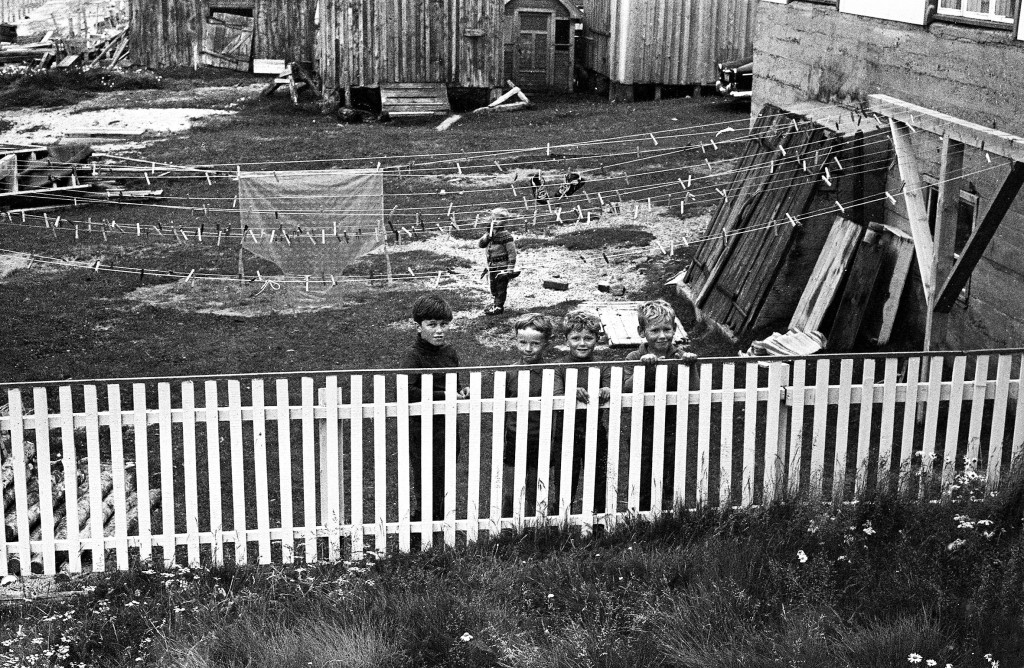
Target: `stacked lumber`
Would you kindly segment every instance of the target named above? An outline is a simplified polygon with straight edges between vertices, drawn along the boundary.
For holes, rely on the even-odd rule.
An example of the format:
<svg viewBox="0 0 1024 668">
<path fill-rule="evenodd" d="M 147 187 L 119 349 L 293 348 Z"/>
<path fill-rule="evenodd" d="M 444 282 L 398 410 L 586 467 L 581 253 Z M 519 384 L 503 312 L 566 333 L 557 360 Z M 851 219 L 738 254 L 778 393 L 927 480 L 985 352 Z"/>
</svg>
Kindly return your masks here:
<svg viewBox="0 0 1024 668">
<path fill-rule="evenodd" d="M 83 64 L 90 67 L 104 67 L 109 69 L 126 63 L 129 53 L 129 28 L 125 26 L 110 36 L 98 42 L 87 50 L 82 52 Z"/>
<path fill-rule="evenodd" d="M 813 354 L 822 350 L 826 347 L 826 338 L 819 332 L 790 331 L 784 334 L 776 332 L 763 340 L 753 342 L 746 354 L 754 356 L 804 356 Z"/>
<path fill-rule="evenodd" d="M 52 32 L 48 32 L 39 42 L 25 44 L 5 44 L 0 47 L 0 64 L 17 63 L 32 65 L 39 64 L 45 68 L 55 61 L 59 52 L 60 44 L 52 39 Z M 48 59 L 48 64 L 42 64 Z"/>
<path fill-rule="evenodd" d="M 865 228 L 845 218 L 837 217 L 789 324 L 790 332 L 811 332 L 828 329 L 828 351 L 840 352 L 852 349 L 860 339 L 874 345 L 885 345 L 894 329 L 899 302 L 912 264 L 914 249 L 912 240 L 905 234 L 888 226 L 872 224 Z"/>
<path fill-rule="evenodd" d="M 4 443 L 0 450 L 3 463 L 0 467 L 0 484 L 2 491 L 5 540 L 9 543 L 19 540 L 19 525 L 28 527 L 30 541 L 42 541 L 40 481 L 36 447 L 30 440 L 24 443 L 24 460 L 19 464 L 13 461 L 9 444 Z M 74 487 L 77 491 L 77 502 L 70 514 L 66 503 L 67 475 L 62 459 L 50 462 L 50 489 L 53 518 L 53 534 L 56 541 L 68 538 L 68 522 L 77 520 L 79 539 L 87 539 L 91 537 L 93 523 L 91 518 L 92 504 L 88 472 L 90 463 L 84 456 L 76 460 L 74 470 Z M 115 523 L 115 498 L 113 465 L 109 462 L 99 462 L 98 490 L 101 501 L 101 521 L 105 537 L 114 535 Z M 138 497 L 134 468 L 128 466 L 124 468 L 125 524 L 129 535 L 138 531 Z M 27 517 L 20 523 L 17 513 L 16 472 L 24 472 L 25 498 Z M 32 550 L 32 570 L 41 571 L 42 555 L 36 550 Z M 150 491 L 150 509 L 158 507 L 161 501 L 159 488 Z M 63 560 L 58 552 L 58 565 Z"/>
</svg>

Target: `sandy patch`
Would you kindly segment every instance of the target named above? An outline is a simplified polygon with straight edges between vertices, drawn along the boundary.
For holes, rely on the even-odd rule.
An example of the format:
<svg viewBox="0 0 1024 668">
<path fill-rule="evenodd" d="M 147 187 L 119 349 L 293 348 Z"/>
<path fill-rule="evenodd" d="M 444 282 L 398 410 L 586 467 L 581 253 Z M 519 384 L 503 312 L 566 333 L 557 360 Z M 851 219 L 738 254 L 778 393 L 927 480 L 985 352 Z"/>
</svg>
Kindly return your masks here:
<svg viewBox="0 0 1024 668">
<path fill-rule="evenodd" d="M 122 130 L 131 132 L 143 131 L 150 135 L 155 135 L 187 131 L 196 120 L 214 116 L 224 116 L 236 113 L 228 110 L 191 108 L 131 109 L 110 109 L 76 112 L 77 106 L 47 110 L 28 108 L 8 111 L 3 115 L 6 121 L 13 123 L 13 127 L 0 135 L 0 142 L 49 145 L 61 140 L 68 131 L 86 129 Z M 138 148 L 146 145 L 145 141 L 111 138 L 95 138 L 78 140 L 90 143 L 96 151 L 124 148 L 126 143 L 131 141 L 132 146 Z"/>
</svg>

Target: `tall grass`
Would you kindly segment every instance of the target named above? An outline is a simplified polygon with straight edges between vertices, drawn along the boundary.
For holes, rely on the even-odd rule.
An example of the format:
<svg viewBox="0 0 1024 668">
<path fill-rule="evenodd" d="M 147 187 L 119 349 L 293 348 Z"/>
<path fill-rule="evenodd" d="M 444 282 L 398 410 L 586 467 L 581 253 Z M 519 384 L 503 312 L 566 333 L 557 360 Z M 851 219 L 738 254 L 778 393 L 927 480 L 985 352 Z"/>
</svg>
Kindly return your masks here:
<svg viewBox="0 0 1024 668">
<path fill-rule="evenodd" d="M 55 609 L 26 604 L 0 611 L 0 623 L 12 639 L 19 624 L 26 636 L 11 647 L 32 649 L 26 637 L 46 638 L 35 649 L 53 648 L 60 633 L 70 638 L 65 665 L 129 666 L 133 665 L 289 667 L 328 666 L 671 666 L 708 668 L 778 666 L 882 667 L 907 665 L 911 653 L 954 666 L 989 666 L 982 656 L 989 652 L 1005 666 L 1020 665 L 1024 657 L 1024 550 L 1013 492 L 1000 497 L 929 504 L 879 497 L 838 505 L 787 500 L 765 508 L 721 512 L 709 508 L 668 517 L 654 523 L 626 522 L 613 532 L 585 538 L 570 530 L 535 529 L 474 546 L 313 567 L 136 570 L 95 579 L 96 589 Z"/>
</svg>

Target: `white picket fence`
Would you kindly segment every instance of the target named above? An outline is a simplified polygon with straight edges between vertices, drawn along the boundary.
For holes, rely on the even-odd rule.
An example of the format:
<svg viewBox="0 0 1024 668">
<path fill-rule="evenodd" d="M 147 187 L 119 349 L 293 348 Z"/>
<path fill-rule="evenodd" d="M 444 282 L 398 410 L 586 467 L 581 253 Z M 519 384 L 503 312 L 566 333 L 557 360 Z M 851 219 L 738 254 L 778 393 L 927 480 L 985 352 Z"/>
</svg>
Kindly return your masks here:
<svg viewBox="0 0 1024 668">
<path fill-rule="evenodd" d="M 543 367 L 541 396 L 522 401 L 505 395 L 506 375 L 515 373 L 519 394 L 526 394 L 530 375 L 520 367 L 464 370 L 443 376 L 448 399 L 409 402 L 410 382 L 422 382 L 424 397 L 432 397 L 431 377 L 384 371 L 213 379 L 179 379 L 6 386 L 8 412 L 0 418 L 0 464 L 4 482 L 5 530 L 0 537 L 0 574 L 31 563 L 35 571 L 125 569 L 136 560 L 158 563 L 286 562 L 359 557 L 368 550 L 386 552 L 430 547 L 437 537 L 450 546 L 528 523 L 569 523 L 589 532 L 635 515 L 653 517 L 675 506 L 764 504 L 782 492 L 848 500 L 881 485 L 931 499 L 949 488 L 968 461 L 991 490 L 1024 446 L 1024 398 L 1019 350 L 953 356 L 925 355 L 822 357 L 776 361 L 729 359 L 679 367 L 678 384 L 668 387 L 668 366 L 655 366 L 655 391 L 643 392 L 644 367 L 637 367 L 635 389 L 620 392 L 624 368 L 612 365 L 610 401 L 576 406 L 577 384 L 598 395 L 599 369 L 567 367 L 565 395 L 554 395 L 554 366 Z M 429 501 L 414 522 L 410 485 L 409 426 L 422 415 L 442 416 L 445 425 L 443 517 L 432 517 Z M 573 423 L 580 408 L 587 426 L 580 498 L 571 499 Z M 526 489 L 526 426 L 531 415 L 540 416 L 537 486 Z M 432 419 L 421 427 L 422 497 L 432 499 Z M 651 508 L 640 508 L 641 458 L 650 457 Z M 504 480 L 504 448 L 516 449 L 512 480 Z M 518 422 L 516 443 L 504 443 L 506 415 Z M 608 443 L 597 444 L 598 420 L 607 424 Z M 468 379 L 470 399 L 455 399 L 456 388 Z M 510 513 L 502 515 L 502 492 L 516 500 Z M 645 428 L 652 435 L 649 455 L 641 451 Z M 526 517 L 527 495 L 536 500 L 537 514 Z M 593 512 L 602 497 L 606 512 Z"/>
</svg>

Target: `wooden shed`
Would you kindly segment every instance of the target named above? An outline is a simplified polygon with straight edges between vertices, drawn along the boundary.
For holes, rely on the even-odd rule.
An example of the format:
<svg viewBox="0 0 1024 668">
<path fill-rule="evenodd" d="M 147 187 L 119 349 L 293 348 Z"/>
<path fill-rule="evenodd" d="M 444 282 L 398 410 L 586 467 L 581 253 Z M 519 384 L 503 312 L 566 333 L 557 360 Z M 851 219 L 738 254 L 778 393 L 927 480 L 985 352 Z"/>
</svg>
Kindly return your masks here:
<svg viewBox="0 0 1024 668">
<path fill-rule="evenodd" d="M 505 77 L 514 81 L 517 85 L 526 90 L 548 90 L 562 92 L 571 92 L 573 88 L 573 72 L 575 64 L 575 24 L 583 19 L 583 13 L 569 0 L 505 0 L 504 47 L 504 59 Z"/>
<path fill-rule="evenodd" d="M 322 0 L 319 33 L 319 71 L 324 83 L 325 95 L 337 90 L 348 96 L 352 88 L 378 88 L 383 84 L 435 83 L 454 88 L 500 88 L 502 84 L 502 27 L 505 0 Z"/>
<path fill-rule="evenodd" d="M 249 71 L 253 59 L 270 59 L 313 63 L 316 31 L 314 24 L 317 0 L 129 0 L 131 59 L 137 64 L 151 68 L 209 65 Z"/>
<path fill-rule="evenodd" d="M 636 85 L 653 85 L 657 95 L 661 87 L 713 83 L 717 76 L 716 63 L 752 55 L 756 7 L 758 3 L 753 0 L 580 0 L 585 15 L 583 37 L 585 42 L 583 67 L 592 75 L 609 82 L 612 99 L 632 99 Z"/>
</svg>

